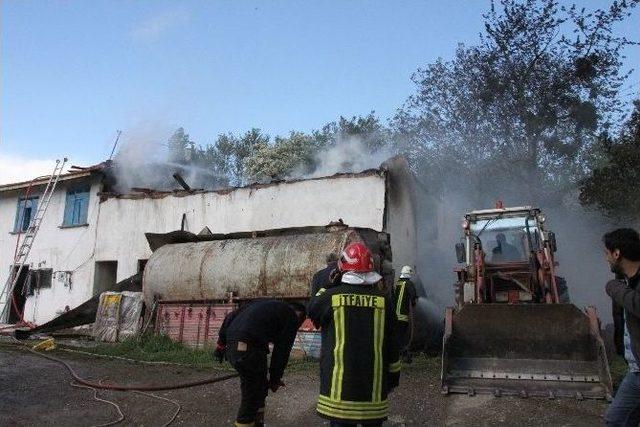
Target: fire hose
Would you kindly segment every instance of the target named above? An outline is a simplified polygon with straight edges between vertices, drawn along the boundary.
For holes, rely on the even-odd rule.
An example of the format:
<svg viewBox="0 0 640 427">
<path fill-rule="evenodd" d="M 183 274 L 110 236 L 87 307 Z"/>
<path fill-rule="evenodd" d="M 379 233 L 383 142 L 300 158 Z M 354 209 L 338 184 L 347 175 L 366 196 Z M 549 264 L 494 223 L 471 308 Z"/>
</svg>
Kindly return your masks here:
<svg viewBox="0 0 640 427">
<path fill-rule="evenodd" d="M 69 384 L 73 387 L 90 389 L 94 392 L 93 396 L 94 400 L 108 404 L 116 408 L 118 414 L 118 418 L 110 422 L 93 426 L 94 427 L 107 427 L 119 423 L 125 419 L 125 416 L 118 404 L 112 401 L 98 397 L 98 389 L 116 391 L 129 391 L 171 403 L 177 407 L 170 419 L 162 425 L 166 427 L 174 421 L 182 408 L 178 402 L 164 397 L 148 393 L 148 391 L 174 390 L 208 384 L 220 382 L 237 377 L 239 374 L 230 374 L 203 380 L 182 383 L 171 385 L 141 385 L 135 386 L 129 385 L 107 384 L 103 384 L 102 380 L 97 383 L 87 380 L 79 376 L 67 362 L 63 360 L 37 351 L 31 348 L 12 337 L 19 348 L 23 348 L 31 353 L 60 364 L 66 368 L 74 380 Z"/>
<path fill-rule="evenodd" d="M 240 376 L 236 373 L 229 374 L 202 380 L 181 383 L 170 385 L 160 385 L 156 384 L 148 385 L 147 384 L 137 385 L 103 384 L 90 381 L 80 377 L 68 363 L 61 359 L 36 351 L 21 343 L 17 339 L 13 338 L 22 348 L 32 353 L 62 365 L 66 368 L 74 380 L 80 384 L 98 389 L 120 391 L 151 391 L 174 390 L 221 382 Z"/>
</svg>

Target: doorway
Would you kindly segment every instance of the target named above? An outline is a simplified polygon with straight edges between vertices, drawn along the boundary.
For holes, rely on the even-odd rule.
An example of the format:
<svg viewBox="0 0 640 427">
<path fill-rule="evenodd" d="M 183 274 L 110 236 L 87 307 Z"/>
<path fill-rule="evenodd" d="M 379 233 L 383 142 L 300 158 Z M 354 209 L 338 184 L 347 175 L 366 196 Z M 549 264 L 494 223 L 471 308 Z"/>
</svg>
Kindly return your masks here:
<svg viewBox="0 0 640 427">
<path fill-rule="evenodd" d="M 117 271 L 118 261 L 97 261 L 95 265 L 93 295 L 98 295 L 106 291 L 113 291 L 117 290 Z"/>
<path fill-rule="evenodd" d="M 6 303 L 10 304 L 10 312 L 8 320 L 8 323 L 14 324 L 21 320 L 21 314 L 23 314 L 27 296 L 27 293 L 23 291 L 26 280 L 29 274 L 29 267 L 24 265 L 12 293 L 13 298 L 15 301 L 15 306 L 11 299 Z M 18 272 L 18 267 L 14 267 L 14 272 Z"/>
</svg>

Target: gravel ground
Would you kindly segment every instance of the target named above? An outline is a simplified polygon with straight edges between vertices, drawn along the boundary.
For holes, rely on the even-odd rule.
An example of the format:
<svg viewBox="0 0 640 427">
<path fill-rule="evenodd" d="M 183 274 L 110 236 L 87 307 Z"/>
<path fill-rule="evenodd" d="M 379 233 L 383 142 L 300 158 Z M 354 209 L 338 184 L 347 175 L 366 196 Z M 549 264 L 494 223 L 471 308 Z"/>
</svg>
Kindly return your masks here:
<svg viewBox="0 0 640 427">
<path fill-rule="evenodd" d="M 600 426 L 606 403 L 595 401 L 529 399 L 483 396 L 441 396 L 439 389 L 439 364 L 437 359 L 421 360 L 404 370 L 400 387 L 391 396 L 390 419 L 385 425 L 398 426 L 428 425 L 433 426 L 478 426 L 501 425 L 536 426 Z M 0 344 L 0 378 L 4 381 L 0 394 L 0 412 L 3 426 L 53 425 L 62 426 L 84 426 L 104 424 L 119 418 L 115 407 L 93 400 L 93 391 L 71 387 L 68 372 L 60 365 L 12 346 Z M 80 375 L 97 381 L 114 382 L 177 383 L 211 376 L 212 371 L 171 365 L 147 365 L 54 351 L 55 356 L 67 360 Z M 294 360 L 294 366 L 284 375 L 287 387 L 268 397 L 266 421 L 269 426 L 308 426 L 328 424 L 314 414 L 314 405 L 318 388 L 317 365 L 309 363 L 301 365 Z M 215 426 L 232 425 L 239 398 L 239 380 L 233 379 L 227 382 L 179 390 L 158 392 L 154 394 L 179 402 L 182 408 L 172 425 L 204 425 Z M 98 396 L 119 404 L 126 417 L 119 425 L 160 426 L 170 420 L 176 408 L 172 403 L 130 392 L 99 391 Z"/>
</svg>

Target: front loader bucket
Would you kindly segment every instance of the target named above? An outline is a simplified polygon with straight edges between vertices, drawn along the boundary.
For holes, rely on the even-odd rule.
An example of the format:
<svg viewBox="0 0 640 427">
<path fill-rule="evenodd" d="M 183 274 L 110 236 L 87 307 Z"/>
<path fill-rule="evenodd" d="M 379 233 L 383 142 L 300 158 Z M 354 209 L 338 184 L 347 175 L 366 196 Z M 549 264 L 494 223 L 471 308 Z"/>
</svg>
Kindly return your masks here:
<svg viewBox="0 0 640 427">
<path fill-rule="evenodd" d="M 588 308 L 584 313 L 572 304 L 531 304 L 527 305 L 487 304 L 467 304 L 457 312 L 450 308 L 446 311 L 442 361 L 442 393 L 489 393 L 497 396 L 506 395 L 609 399 L 612 392 L 611 378 L 603 340 L 600 335 L 598 319 L 594 308 Z"/>
</svg>

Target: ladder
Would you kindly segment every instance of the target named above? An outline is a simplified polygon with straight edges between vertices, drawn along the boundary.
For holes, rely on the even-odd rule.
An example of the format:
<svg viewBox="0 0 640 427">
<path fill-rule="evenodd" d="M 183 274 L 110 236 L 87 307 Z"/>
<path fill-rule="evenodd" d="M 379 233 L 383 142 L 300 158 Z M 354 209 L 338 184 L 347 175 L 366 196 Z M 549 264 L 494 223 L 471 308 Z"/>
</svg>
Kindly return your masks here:
<svg viewBox="0 0 640 427">
<path fill-rule="evenodd" d="M 49 177 L 42 195 L 42 199 L 38 206 L 35 214 L 31 220 L 27 228 L 23 239 L 18 250 L 15 255 L 9 276 L 0 295 L 0 303 L 6 295 L 4 306 L 0 315 L 0 320 L 8 320 L 13 292 L 22 271 L 25 265 L 45 214 L 49 205 L 60 176 L 68 159 L 64 157 L 63 161 L 57 160 L 53 171 Z"/>
</svg>

